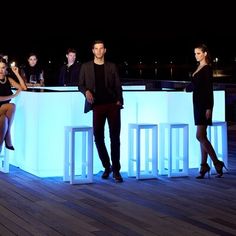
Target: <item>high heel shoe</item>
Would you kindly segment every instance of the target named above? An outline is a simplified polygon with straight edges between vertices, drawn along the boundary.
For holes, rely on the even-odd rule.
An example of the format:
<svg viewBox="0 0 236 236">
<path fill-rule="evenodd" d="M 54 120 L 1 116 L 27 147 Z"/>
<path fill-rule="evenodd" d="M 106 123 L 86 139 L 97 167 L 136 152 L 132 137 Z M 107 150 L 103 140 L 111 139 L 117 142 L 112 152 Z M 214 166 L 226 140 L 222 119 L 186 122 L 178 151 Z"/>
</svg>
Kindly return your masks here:
<svg viewBox="0 0 236 236">
<path fill-rule="evenodd" d="M 199 179 L 203 179 L 206 173 L 208 173 L 208 178 L 210 178 L 210 167 L 206 162 L 205 164 L 201 164 L 200 175 L 195 178 Z"/>
<path fill-rule="evenodd" d="M 10 150 L 15 150 L 14 147 L 15 146 L 8 146 L 5 142 L 5 147 Z"/>
<path fill-rule="evenodd" d="M 16 150 L 13 148 L 15 147 L 11 145 L 11 146 L 8 145 L 6 141 L 6 138 L 4 139 L 5 143 L 5 147 L 10 150 Z"/>
<path fill-rule="evenodd" d="M 225 165 L 223 161 L 218 161 L 215 163 L 214 164 L 216 171 L 218 174 L 216 177 L 219 178 L 223 176 L 223 168 L 225 168 L 228 172 L 228 170 Z"/>
</svg>

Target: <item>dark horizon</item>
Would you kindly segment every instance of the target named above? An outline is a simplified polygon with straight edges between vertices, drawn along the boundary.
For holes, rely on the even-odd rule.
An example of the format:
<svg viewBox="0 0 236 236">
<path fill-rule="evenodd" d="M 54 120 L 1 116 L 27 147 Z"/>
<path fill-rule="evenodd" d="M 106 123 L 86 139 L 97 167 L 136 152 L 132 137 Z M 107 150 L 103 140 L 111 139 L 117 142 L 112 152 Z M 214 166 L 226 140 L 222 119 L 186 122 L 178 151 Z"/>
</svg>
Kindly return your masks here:
<svg viewBox="0 0 236 236">
<path fill-rule="evenodd" d="M 99 5 L 92 3 L 78 7 L 74 6 L 74 3 L 52 6 L 42 3 L 44 2 L 28 4 L 26 9 L 20 2 L 13 6 L 18 10 L 11 14 L 11 16 L 7 15 L 6 19 L 10 18 L 15 24 L 6 23 L 4 31 L 4 37 L 1 37 L 0 52 L 8 54 L 10 58 L 18 60 L 22 63 L 24 63 L 28 54 L 32 51 L 36 52 L 43 63 L 50 61 L 60 64 L 65 60 L 65 53 L 67 48 L 74 47 L 77 51 L 78 60 L 82 62 L 91 59 L 91 42 L 95 39 L 104 39 L 106 43 L 108 58 L 119 63 L 126 61 L 133 63 L 137 63 L 141 60 L 152 61 L 159 61 L 165 63 L 187 63 L 193 61 L 193 48 L 197 42 L 203 42 L 207 44 L 211 52 L 213 58 L 217 57 L 219 62 L 230 63 L 236 61 L 236 37 L 234 33 L 234 14 L 232 5 L 226 1 L 222 4 L 202 2 L 200 1 L 194 6 L 189 3 L 182 3 L 174 1 L 169 1 L 157 6 L 152 4 L 148 1 L 140 5 L 137 2 L 133 7 L 121 2 L 117 3 L 99 3 Z M 11 5 L 6 8 L 10 9 Z"/>
</svg>

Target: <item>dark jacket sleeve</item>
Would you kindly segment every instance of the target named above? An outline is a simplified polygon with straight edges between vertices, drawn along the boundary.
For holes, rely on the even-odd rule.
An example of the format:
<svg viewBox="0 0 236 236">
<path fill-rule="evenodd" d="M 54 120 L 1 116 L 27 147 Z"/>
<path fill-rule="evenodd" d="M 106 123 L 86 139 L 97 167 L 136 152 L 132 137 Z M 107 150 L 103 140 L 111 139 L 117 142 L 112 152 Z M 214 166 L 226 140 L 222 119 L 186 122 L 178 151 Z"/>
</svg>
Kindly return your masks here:
<svg viewBox="0 0 236 236">
<path fill-rule="evenodd" d="M 88 77 L 87 79 L 88 75 L 87 73 L 88 69 L 88 64 L 82 64 L 79 72 L 78 90 L 85 95 L 85 94 L 88 89 Z"/>
<path fill-rule="evenodd" d="M 94 84 L 92 80 L 93 80 L 90 73 L 91 73 L 91 64 L 89 63 L 85 63 L 81 65 L 79 73 L 78 90 L 83 94 L 85 98 L 84 113 L 86 113 L 92 110 L 92 104 L 87 101 L 86 96 L 85 94 L 87 90 L 90 90 L 93 94 L 94 88 Z"/>
<path fill-rule="evenodd" d="M 122 88 L 120 79 L 117 66 L 114 63 L 110 62 L 106 62 L 105 65 L 105 70 L 106 84 L 107 82 L 106 86 L 110 94 L 112 94 L 112 95 L 116 101 L 119 101 L 123 106 L 124 102 L 123 99 Z"/>
<path fill-rule="evenodd" d="M 115 65 L 114 64 L 115 70 L 115 84 L 116 88 L 117 100 L 120 101 L 121 104 L 124 105 L 123 95 L 121 83 L 119 75 L 117 66 Z"/>
</svg>

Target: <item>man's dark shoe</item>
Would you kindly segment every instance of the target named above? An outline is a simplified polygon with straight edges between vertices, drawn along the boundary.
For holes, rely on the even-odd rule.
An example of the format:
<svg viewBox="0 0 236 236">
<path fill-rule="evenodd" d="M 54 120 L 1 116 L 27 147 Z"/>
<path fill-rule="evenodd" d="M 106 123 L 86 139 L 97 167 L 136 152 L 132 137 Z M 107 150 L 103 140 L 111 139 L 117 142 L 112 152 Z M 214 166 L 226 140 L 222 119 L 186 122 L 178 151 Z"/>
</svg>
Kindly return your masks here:
<svg viewBox="0 0 236 236">
<path fill-rule="evenodd" d="M 119 172 L 113 172 L 113 177 L 115 181 L 115 182 L 119 183 L 123 182 L 123 179 Z"/>
<path fill-rule="evenodd" d="M 109 176 L 112 171 L 112 167 L 108 167 L 110 168 L 106 168 L 102 175 L 102 178 L 105 179 L 109 178 Z"/>
</svg>

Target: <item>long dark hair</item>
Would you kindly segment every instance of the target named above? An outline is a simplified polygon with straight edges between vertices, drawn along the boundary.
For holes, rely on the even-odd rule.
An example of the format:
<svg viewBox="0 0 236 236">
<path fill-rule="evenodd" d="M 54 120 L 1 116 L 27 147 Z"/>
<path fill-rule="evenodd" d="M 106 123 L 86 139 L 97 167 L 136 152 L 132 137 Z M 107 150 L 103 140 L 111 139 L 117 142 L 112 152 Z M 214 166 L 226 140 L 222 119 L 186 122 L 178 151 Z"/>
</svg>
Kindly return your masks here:
<svg viewBox="0 0 236 236">
<path fill-rule="evenodd" d="M 6 59 L 1 56 L 0 57 L 0 62 L 6 64 L 4 65 L 8 65 L 7 61 L 6 60 Z"/>
</svg>

